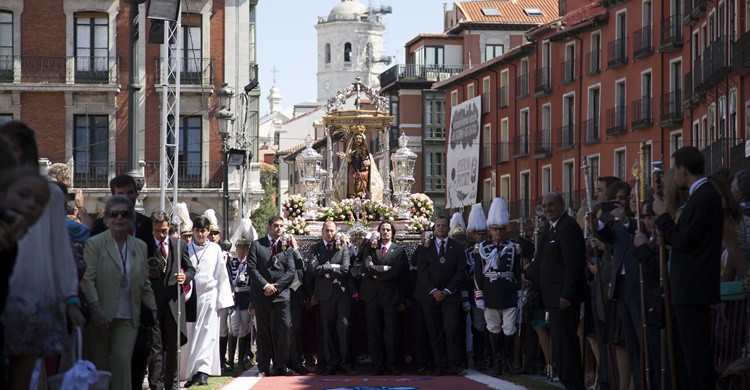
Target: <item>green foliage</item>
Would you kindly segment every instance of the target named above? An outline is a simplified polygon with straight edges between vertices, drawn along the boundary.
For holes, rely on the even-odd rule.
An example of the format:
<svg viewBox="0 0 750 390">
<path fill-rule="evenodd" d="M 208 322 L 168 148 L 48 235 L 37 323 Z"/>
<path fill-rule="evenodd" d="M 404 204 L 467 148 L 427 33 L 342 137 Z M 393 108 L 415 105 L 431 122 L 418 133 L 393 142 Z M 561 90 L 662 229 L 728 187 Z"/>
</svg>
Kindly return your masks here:
<svg viewBox="0 0 750 390">
<path fill-rule="evenodd" d="M 261 171 L 261 181 L 262 187 L 265 193 L 258 209 L 257 209 L 252 213 L 251 218 L 253 225 L 258 233 L 258 237 L 266 236 L 268 219 L 277 214 L 277 208 L 275 202 L 278 198 L 276 194 L 277 188 L 277 180 L 276 171 L 264 167 Z"/>
</svg>

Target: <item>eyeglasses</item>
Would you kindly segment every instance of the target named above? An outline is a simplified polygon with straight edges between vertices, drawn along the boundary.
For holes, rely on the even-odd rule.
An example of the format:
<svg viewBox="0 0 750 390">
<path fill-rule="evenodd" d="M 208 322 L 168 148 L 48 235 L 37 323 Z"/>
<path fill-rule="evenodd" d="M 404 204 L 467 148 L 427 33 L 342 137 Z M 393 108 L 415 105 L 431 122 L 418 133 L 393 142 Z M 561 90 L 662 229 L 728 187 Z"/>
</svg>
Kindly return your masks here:
<svg viewBox="0 0 750 390">
<path fill-rule="evenodd" d="M 108 217 L 112 219 L 117 219 L 118 217 L 127 218 L 131 217 L 131 212 L 127 210 L 112 210 L 108 212 Z"/>
</svg>

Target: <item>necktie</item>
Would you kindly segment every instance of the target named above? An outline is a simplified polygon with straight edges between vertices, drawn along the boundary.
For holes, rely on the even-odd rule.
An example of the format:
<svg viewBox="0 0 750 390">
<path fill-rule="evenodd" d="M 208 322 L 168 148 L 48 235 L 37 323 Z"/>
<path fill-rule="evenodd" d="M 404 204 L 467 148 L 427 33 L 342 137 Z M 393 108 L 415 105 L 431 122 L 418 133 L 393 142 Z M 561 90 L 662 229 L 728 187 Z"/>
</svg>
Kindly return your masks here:
<svg viewBox="0 0 750 390">
<path fill-rule="evenodd" d="M 387 250 L 387 249 L 384 245 L 381 250 L 381 256 L 384 260 Z"/>
<path fill-rule="evenodd" d="M 332 246 L 329 242 L 326 246 L 326 253 L 327 259 L 330 259 L 332 254 Z"/>
<path fill-rule="evenodd" d="M 444 241 L 440 241 L 439 255 L 440 257 L 444 257 L 445 255 L 445 243 Z"/>
<path fill-rule="evenodd" d="M 163 258 L 166 259 L 167 259 L 167 253 L 165 241 L 162 241 L 161 244 L 161 253 Z"/>
<path fill-rule="evenodd" d="M 275 241 L 271 246 L 271 250 L 272 256 L 275 256 L 276 252 L 276 248 L 277 244 Z"/>
</svg>

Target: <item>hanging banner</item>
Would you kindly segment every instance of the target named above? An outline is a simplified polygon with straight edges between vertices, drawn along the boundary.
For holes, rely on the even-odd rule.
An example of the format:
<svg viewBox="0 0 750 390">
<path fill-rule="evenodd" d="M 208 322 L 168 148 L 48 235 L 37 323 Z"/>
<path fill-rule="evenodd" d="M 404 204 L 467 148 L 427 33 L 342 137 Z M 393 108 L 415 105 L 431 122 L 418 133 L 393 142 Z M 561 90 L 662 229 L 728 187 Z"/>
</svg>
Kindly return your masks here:
<svg viewBox="0 0 750 390">
<path fill-rule="evenodd" d="M 451 209 L 474 204 L 477 200 L 480 146 L 481 112 L 481 95 L 453 107 L 452 106 L 447 155 L 447 208 Z"/>
</svg>

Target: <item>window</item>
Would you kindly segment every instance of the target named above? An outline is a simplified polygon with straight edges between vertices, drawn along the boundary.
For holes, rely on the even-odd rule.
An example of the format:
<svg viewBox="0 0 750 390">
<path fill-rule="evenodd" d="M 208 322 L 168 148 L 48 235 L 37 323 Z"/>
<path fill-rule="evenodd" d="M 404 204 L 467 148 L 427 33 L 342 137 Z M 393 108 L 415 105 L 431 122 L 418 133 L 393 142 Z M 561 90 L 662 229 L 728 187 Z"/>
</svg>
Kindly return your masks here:
<svg viewBox="0 0 750 390">
<path fill-rule="evenodd" d="M 528 143 L 529 145 L 530 122 L 530 118 L 529 109 L 527 108 L 520 111 L 519 129 L 520 135 L 518 155 L 528 154 L 529 152 Z"/>
<path fill-rule="evenodd" d="M 737 121 L 737 89 L 731 89 L 729 97 L 729 108 L 728 106 L 729 114 L 729 131 L 730 143 L 733 147 L 738 142 Z"/>
<path fill-rule="evenodd" d="M 601 91 L 599 86 L 588 89 L 588 121 L 585 127 L 586 135 L 586 142 L 592 142 L 597 140 L 601 137 L 599 135 L 600 123 L 600 101 Z"/>
<path fill-rule="evenodd" d="M 589 59 L 588 57 L 589 67 L 589 74 L 594 74 L 600 72 L 601 54 L 601 33 L 597 32 L 598 33 L 592 33 L 591 38 L 591 51 Z"/>
<path fill-rule="evenodd" d="M 500 157 L 499 162 L 509 162 L 509 137 L 508 118 L 504 118 L 501 120 L 500 131 Z"/>
<path fill-rule="evenodd" d="M 711 104 L 708 109 L 708 129 L 705 146 L 709 146 L 713 143 L 715 139 L 716 119 L 715 115 L 716 113 L 716 108 L 715 104 Z"/>
<path fill-rule="evenodd" d="M 695 147 L 700 148 L 699 139 L 700 141 L 701 136 L 700 125 L 700 121 L 696 120 L 693 124 L 691 138 L 691 145 Z"/>
<path fill-rule="evenodd" d="M 650 71 L 646 72 L 644 72 L 641 76 L 641 97 L 644 98 L 650 98 L 651 96 L 652 82 L 652 75 Z"/>
<path fill-rule="evenodd" d="M 351 43 L 347 42 L 344 46 L 344 61 L 348 63 L 352 61 L 352 47 Z"/>
<path fill-rule="evenodd" d="M 551 45 L 549 41 L 544 41 L 542 45 L 542 67 L 545 68 L 549 68 L 550 64 L 551 56 Z"/>
<path fill-rule="evenodd" d="M 675 61 L 670 63 L 671 74 L 670 75 L 670 91 L 673 92 L 681 90 L 682 69 L 682 65 L 680 60 Z"/>
<path fill-rule="evenodd" d="M 501 14 L 498 8 L 492 8 L 486 7 L 488 8 L 482 8 L 481 11 L 485 16 L 501 16 Z"/>
<path fill-rule="evenodd" d="M 492 166 L 492 145 L 491 128 L 491 124 L 485 124 L 482 129 L 482 138 L 481 142 L 482 158 L 482 166 L 483 168 Z"/>
<path fill-rule="evenodd" d="M 539 17 L 543 16 L 543 12 L 542 11 L 540 8 L 524 8 L 524 11 L 527 16 L 539 16 Z"/>
<path fill-rule="evenodd" d="M 525 171 L 520 174 L 519 193 L 519 197 L 521 201 L 520 213 L 519 217 L 523 217 L 524 218 L 529 217 L 531 192 L 530 175 L 530 171 Z"/>
<path fill-rule="evenodd" d="M 489 205 L 490 205 L 493 199 L 492 187 L 491 183 L 491 179 L 485 179 L 483 182 L 483 202 L 485 206 L 485 209 L 489 210 Z"/>
<path fill-rule="evenodd" d="M 451 92 L 451 107 L 456 107 L 454 106 L 458 105 L 458 92 L 459 91 L 455 90 Z"/>
<path fill-rule="evenodd" d="M 391 96 L 390 105 L 390 109 L 389 111 L 390 115 L 394 117 L 393 120 L 393 127 L 398 128 L 399 126 L 399 106 L 398 97 L 396 96 Z"/>
<path fill-rule="evenodd" d="M 501 176 L 500 183 L 500 192 L 499 196 L 504 199 L 509 201 L 510 197 L 510 176 L 508 175 L 503 175 L 505 176 Z"/>
<path fill-rule="evenodd" d="M 444 65 L 444 47 L 440 46 L 427 46 L 424 51 L 425 55 L 425 59 L 424 64 L 428 66 L 440 66 Z"/>
<path fill-rule="evenodd" d="M 649 1 L 644 1 L 642 4 L 642 26 L 645 27 L 650 26 L 652 25 L 651 21 L 652 17 L 652 3 Z M 675 3 L 675 0 L 671 1 Z"/>
<path fill-rule="evenodd" d="M 74 35 L 75 45 L 75 57 L 76 81 L 80 82 L 93 81 L 97 81 L 103 77 L 108 77 L 109 49 L 108 41 L 109 37 L 108 28 L 108 15 L 101 13 L 93 13 L 84 12 L 75 14 L 75 30 Z"/>
<path fill-rule="evenodd" d="M 108 163 L 109 153 L 109 119 L 107 115 L 76 115 L 74 118 L 74 149 L 73 153 L 74 161 L 74 170 L 77 181 L 86 178 L 98 177 L 106 182 L 109 168 Z"/>
<path fill-rule="evenodd" d="M 564 59 L 565 57 L 564 68 L 564 79 L 563 81 L 567 82 L 575 80 L 575 45 L 576 44 L 572 43 L 565 46 Z"/>
<path fill-rule="evenodd" d="M 551 192 L 551 177 L 552 175 L 551 170 L 551 166 L 543 166 L 542 171 L 541 185 L 542 191 L 542 195 L 545 195 Z"/>
<path fill-rule="evenodd" d="M 542 130 L 545 131 L 549 131 L 551 128 L 551 106 L 552 105 L 548 104 L 542 107 Z"/>
<path fill-rule="evenodd" d="M 625 11 L 617 13 L 616 18 L 616 31 L 617 39 L 621 39 L 627 37 L 627 25 L 626 23 L 627 19 L 627 15 Z"/>
<path fill-rule="evenodd" d="M 331 62 L 331 47 L 330 43 L 326 43 L 325 48 L 325 62 L 326 64 L 330 64 Z"/>
<path fill-rule="evenodd" d="M 509 72 L 507 69 L 500 72 L 500 107 L 507 107 L 509 99 Z"/>
<path fill-rule="evenodd" d="M 1 126 L 8 122 L 13 121 L 13 115 L 11 114 L 0 114 L 0 126 Z"/>
<path fill-rule="evenodd" d="M 708 23 L 709 45 L 714 43 L 715 39 L 716 13 L 712 11 L 709 16 L 708 19 Z"/>
<path fill-rule="evenodd" d="M 504 45 L 500 44 L 489 44 L 485 45 L 485 59 L 483 60 L 487 61 L 499 56 L 503 54 L 504 52 Z"/>
<path fill-rule="evenodd" d="M 425 164 L 425 191 L 445 191 L 445 184 L 444 180 L 445 176 L 445 152 L 430 151 L 424 154 Z"/>
<path fill-rule="evenodd" d="M 565 201 L 566 207 L 578 207 L 574 203 L 574 199 L 573 194 L 575 190 L 575 170 L 574 161 L 565 161 L 563 164 L 563 197 Z"/>
<path fill-rule="evenodd" d="M 683 140 L 682 131 L 678 131 L 670 134 L 670 156 L 677 150 L 683 146 Z M 694 127 L 696 126 L 698 122 L 694 122 Z"/>
<path fill-rule="evenodd" d="M 440 93 L 431 93 L 427 92 L 423 94 L 424 104 L 424 137 L 427 139 L 444 139 L 446 134 L 445 127 L 445 99 L 444 94 Z"/>
<path fill-rule="evenodd" d="M 626 153 L 626 149 L 615 150 L 614 157 L 614 175 L 622 180 L 627 180 L 627 172 Z"/>
<path fill-rule="evenodd" d="M 491 85 L 490 81 L 490 77 L 488 76 L 483 79 L 483 83 L 482 84 L 483 88 L 482 89 L 482 93 L 490 93 L 490 85 Z"/>
<path fill-rule="evenodd" d="M 592 189 L 597 187 L 595 185 L 600 175 L 600 160 L 598 155 L 596 156 L 590 156 L 588 159 L 589 170 L 592 183 L 590 183 Z"/>
<path fill-rule="evenodd" d="M 652 163 L 653 159 L 652 158 L 652 144 L 648 143 L 644 147 L 643 152 L 644 156 L 644 167 L 640 167 L 646 171 L 644 171 L 645 175 L 645 183 L 651 183 Z"/>
<path fill-rule="evenodd" d="M 467 86 L 467 100 L 471 99 L 475 97 L 475 87 L 474 83 L 472 83 Z"/>
<path fill-rule="evenodd" d="M 203 165 L 202 152 L 203 135 L 202 132 L 202 116 L 189 116 L 180 118 L 180 134 L 178 160 L 179 178 L 180 184 L 190 187 L 198 187 L 202 186 L 202 169 Z M 172 157 L 175 151 L 171 149 L 167 153 Z M 173 123 L 173 119 L 169 118 L 170 124 Z M 169 138 L 168 142 L 175 142 Z"/>
<path fill-rule="evenodd" d="M 699 58 L 700 54 L 700 40 L 698 30 L 694 30 L 692 35 L 691 56 L 691 57 L 694 62 Z"/>
<path fill-rule="evenodd" d="M 709 129 L 708 124 L 708 120 L 707 116 L 703 116 L 702 118 L 701 125 L 701 134 L 699 140 L 700 149 L 702 149 L 708 145 L 708 139 L 709 141 L 708 133 Z"/>
<path fill-rule="evenodd" d="M 189 84 L 202 84 L 209 81 L 202 78 L 203 73 L 202 46 L 202 14 L 183 14 L 182 17 L 183 40 L 182 45 L 182 53 L 183 62 L 181 70 L 181 82 Z"/>
<path fill-rule="evenodd" d="M 568 95 L 563 97 L 563 124 L 561 138 L 561 147 L 564 148 L 574 146 L 575 126 L 575 95 Z"/>
<path fill-rule="evenodd" d="M 9 12 L 0 12 L 0 80 L 5 81 L 13 81 L 13 14 Z"/>
</svg>

